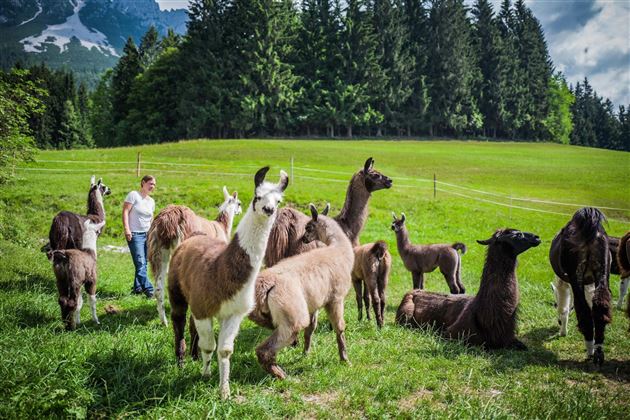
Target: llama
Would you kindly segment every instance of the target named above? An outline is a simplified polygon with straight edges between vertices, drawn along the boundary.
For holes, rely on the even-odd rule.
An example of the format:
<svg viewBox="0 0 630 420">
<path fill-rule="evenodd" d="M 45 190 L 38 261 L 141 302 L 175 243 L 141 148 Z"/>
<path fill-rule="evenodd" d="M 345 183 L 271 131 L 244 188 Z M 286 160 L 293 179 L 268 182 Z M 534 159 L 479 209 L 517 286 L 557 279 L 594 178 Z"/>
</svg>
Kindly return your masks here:
<svg viewBox="0 0 630 420">
<path fill-rule="evenodd" d="M 256 282 L 256 306 L 249 318 L 262 326 L 274 329 L 273 334 L 256 348 L 257 358 L 263 369 L 279 379 L 286 379 L 286 374 L 276 361 L 276 355 L 283 348 L 295 342 L 300 331 L 306 329 L 304 335 L 304 354 L 310 351 L 312 333 L 316 330 L 318 309 L 324 308 L 336 333 L 339 356 L 342 361 L 348 362 L 345 342 L 344 299 L 351 286 L 351 273 L 354 257 L 353 250 L 349 239 L 335 220 L 320 214 L 312 203 L 310 207 L 312 218 L 306 225 L 303 240 L 307 243 L 317 239 L 328 246 L 288 258 L 260 273 Z"/>
<path fill-rule="evenodd" d="M 365 303 L 365 308 L 367 319 L 370 320 L 369 310 L 371 301 L 375 316 L 376 321 L 378 328 L 382 328 L 385 304 L 385 290 L 388 283 L 391 266 L 391 256 L 384 241 L 378 241 L 375 243 L 370 243 L 354 248 L 354 252 L 355 258 L 352 273 L 352 280 L 355 292 L 358 309 L 358 320 L 362 321 L 362 296 Z"/>
<path fill-rule="evenodd" d="M 530 248 L 538 246 L 541 242 L 538 236 L 513 229 L 500 229 L 495 232 L 492 237 L 487 240 L 477 242 L 488 247 L 479 289 L 477 296 L 451 295 L 414 290 L 404 296 L 396 314 L 396 322 L 401 325 L 413 327 L 432 326 L 448 338 L 465 340 L 467 344 L 482 346 L 488 349 L 508 348 L 525 350 L 526 346 L 515 337 L 519 297 L 516 270 L 518 255 Z"/>
<path fill-rule="evenodd" d="M 103 197 L 111 194 L 111 190 L 106 185 L 102 183 L 102 178 L 95 182 L 95 176 L 92 176 L 87 202 L 87 215 L 83 216 L 78 214 L 67 211 L 63 211 L 57 214 L 53 219 L 49 234 L 49 245 L 42 247 L 42 251 L 66 249 L 80 249 L 84 248 L 82 241 L 84 231 L 85 221 L 89 220 L 93 223 L 99 223 L 105 220 L 105 212 L 103 204 Z"/>
<path fill-rule="evenodd" d="M 365 225 L 368 214 L 368 205 L 372 192 L 391 188 L 392 180 L 378 171 L 374 169 L 374 161 L 371 157 L 366 160 L 363 168 L 353 175 L 347 189 L 344 206 L 338 215 L 334 218 L 349 238 L 353 246 L 359 246 L 359 236 Z M 304 229 L 310 218 L 299 211 L 291 208 L 283 208 L 279 213 L 270 236 L 265 259 L 266 266 L 270 267 L 278 263 L 282 259 L 295 255 L 323 246 L 321 242 L 317 241 L 306 244 L 302 240 Z"/>
<path fill-rule="evenodd" d="M 460 250 L 464 255 L 467 249 L 464 243 L 456 242 L 451 245 L 447 244 L 415 245 L 411 244 L 409 240 L 409 235 L 405 225 L 406 216 L 402 212 L 399 220 L 392 211 L 393 220 L 391 228 L 396 234 L 397 246 L 400 256 L 405 266 L 412 274 L 413 289 L 424 289 L 424 273 L 428 273 L 434 271 L 438 266 L 445 279 L 452 294 L 461 294 L 465 293 L 465 289 L 461 279 L 461 257 L 457 251 Z"/>
<path fill-rule="evenodd" d="M 163 209 L 153 221 L 148 233 L 148 261 L 157 285 L 155 294 L 157 303 L 157 309 L 159 317 L 164 326 L 168 325 L 164 304 L 164 285 L 168 275 L 170 256 L 180 243 L 189 238 L 194 232 L 201 233 L 228 243 L 231 237 L 231 233 L 234 217 L 242 212 L 240 201 L 236 190 L 231 196 L 224 185 L 223 190 L 224 201 L 219 208 L 219 213 L 214 221 L 210 221 L 196 214 L 186 206 L 176 205 L 170 205 Z"/>
<path fill-rule="evenodd" d="M 558 312 L 560 323 L 560 335 L 565 335 L 572 293 L 579 328 L 584 337 L 587 355 L 587 359 L 592 359 L 596 365 L 601 365 L 604 361 L 603 345 L 606 325 L 611 321 L 611 297 L 609 286 L 610 255 L 607 236 L 601 222 L 606 220 L 604 215 L 596 208 L 585 207 L 577 211 L 570 220 L 553 239 L 550 248 L 549 257 L 552 268 L 556 276 L 555 285 L 557 293 Z"/>
<path fill-rule="evenodd" d="M 80 313 L 83 303 L 81 288 L 84 284 L 88 294 L 92 317 L 95 323 L 99 324 L 96 309 L 96 284 L 97 280 L 96 257 L 96 242 L 105 221 L 94 224 L 88 218 L 84 223 L 83 232 L 81 241 L 83 249 L 50 250 L 46 254 L 52 263 L 56 279 L 59 296 L 58 300 L 61 310 L 62 319 L 65 325 L 66 330 L 74 330 L 80 322 Z"/>
<path fill-rule="evenodd" d="M 630 230 L 619 240 L 618 249 L 616 253 L 616 261 L 617 261 L 621 279 L 620 291 L 620 295 L 618 303 L 618 308 L 621 309 L 622 307 L 624 296 L 627 292 L 628 284 L 630 281 Z M 628 316 L 630 317 L 630 300 L 627 307 Z"/>
<path fill-rule="evenodd" d="M 279 184 L 263 181 L 270 167 L 264 167 L 257 172 L 254 179 L 255 183 L 254 197 L 236 230 L 234 237 L 229 243 L 206 235 L 197 235 L 183 242 L 175 251 L 171 260 L 168 281 L 169 300 L 171 305 L 171 319 L 175 334 L 175 352 L 179 366 L 183 365 L 185 349 L 184 331 L 188 306 L 190 307 L 197 334 L 203 362 L 202 375 L 209 376 L 212 355 L 217 347 L 213 330 L 214 319 L 220 323 L 220 331 L 218 339 L 218 355 L 221 399 L 229 398 L 230 391 L 229 382 L 230 358 L 242 319 L 254 308 L 254 294 L 255 282 L 263 260 L 269 234 L 277 213 L 277 209 L 289 181 L 287 174 L 281 170 Z"/>
</svg>

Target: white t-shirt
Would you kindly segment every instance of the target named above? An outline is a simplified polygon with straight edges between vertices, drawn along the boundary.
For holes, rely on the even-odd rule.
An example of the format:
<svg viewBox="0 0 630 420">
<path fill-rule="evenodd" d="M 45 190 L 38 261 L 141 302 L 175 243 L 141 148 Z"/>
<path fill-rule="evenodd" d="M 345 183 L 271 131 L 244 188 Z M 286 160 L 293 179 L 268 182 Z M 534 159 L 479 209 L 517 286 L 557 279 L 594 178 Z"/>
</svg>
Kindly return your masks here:
<svg viewBox="0 0 630 420">
<path fill-rule="evenodd" d="M 132 232 L 146 232 L 149 230 L 155 208 L 155 201 L 149 196 L 142 198 L 141 194 L 137 191 L 130 191 L 125 200 L 126 203 L 130 203 L 132 207 L 129 213 L 129 227 Z"/>
</svg>

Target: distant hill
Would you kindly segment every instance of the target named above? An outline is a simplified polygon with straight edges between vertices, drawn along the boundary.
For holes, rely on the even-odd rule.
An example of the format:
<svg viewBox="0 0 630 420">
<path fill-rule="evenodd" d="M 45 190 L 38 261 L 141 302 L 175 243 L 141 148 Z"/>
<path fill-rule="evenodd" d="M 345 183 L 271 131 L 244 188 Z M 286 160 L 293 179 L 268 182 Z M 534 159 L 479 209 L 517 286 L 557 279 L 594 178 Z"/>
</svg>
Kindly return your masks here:
<svg viewBox="0 0 630 420">
<path fill-rule="evenodd" d="M 170 26 L 179 34 L 185 33 L 187 17 L 186 10 L 161 11 L 156 1 L 152 0 L 1 0 L 0 5 L 0 67 L 7 69 L 19 61 L 27 65 L 36 64 L 42 62 L 53 68 L 69 68 L 76 72 L 79 79 L 93 85 L 104 70 L 115 65 L 121 53 L 127 37 L 132 36 L 137 44 L 150 25 L 154 25 L 162 36 Z"/>
</svg>

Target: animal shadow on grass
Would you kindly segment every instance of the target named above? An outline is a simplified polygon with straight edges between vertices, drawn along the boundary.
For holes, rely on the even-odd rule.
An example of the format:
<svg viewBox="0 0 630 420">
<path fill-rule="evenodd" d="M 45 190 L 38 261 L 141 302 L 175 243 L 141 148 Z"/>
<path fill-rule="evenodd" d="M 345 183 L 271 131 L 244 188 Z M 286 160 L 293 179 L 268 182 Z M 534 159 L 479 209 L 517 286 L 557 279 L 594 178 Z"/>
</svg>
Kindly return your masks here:
<svg viewBox="0 0 630 420">
<path fill-rule="evenodd" d="M 29 307 L 18 307 L 13 310 L 13 316 L 16 320 L 16 325 L 18 328 L 25 329 L 41 327 L 57 321 L 61 324 L 61 319 L 60 314 L 56 317 L 49 314 L 41 308 Z"/>
</svg>

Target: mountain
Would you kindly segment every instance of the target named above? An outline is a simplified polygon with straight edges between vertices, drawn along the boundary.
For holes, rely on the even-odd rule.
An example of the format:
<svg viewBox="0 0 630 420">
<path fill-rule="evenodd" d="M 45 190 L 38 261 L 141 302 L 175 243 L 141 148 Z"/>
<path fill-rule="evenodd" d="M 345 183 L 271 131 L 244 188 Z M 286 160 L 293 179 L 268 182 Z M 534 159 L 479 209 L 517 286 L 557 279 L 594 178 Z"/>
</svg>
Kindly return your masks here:
<svg viewBox="0 0 630 420">
<path fill-rule="evenodd" d="M 160 34 L 165 35 L 169 27 L 179 34 L 185 33 L 186 29 L 187 15 L 185 10 L 162 11 L 155 0 L 1 0 L 0 5 L 0 67 L 6 69 L 18 62 L 28 65 L 44 63 L 53 68 L 69 68 L 75 71 L 79 78 L 93 85 L 104 70 L 115 65 L 128 37 L 132 36 L 137 44 L 150 26 L 154 25 Z"/>
</svg>

